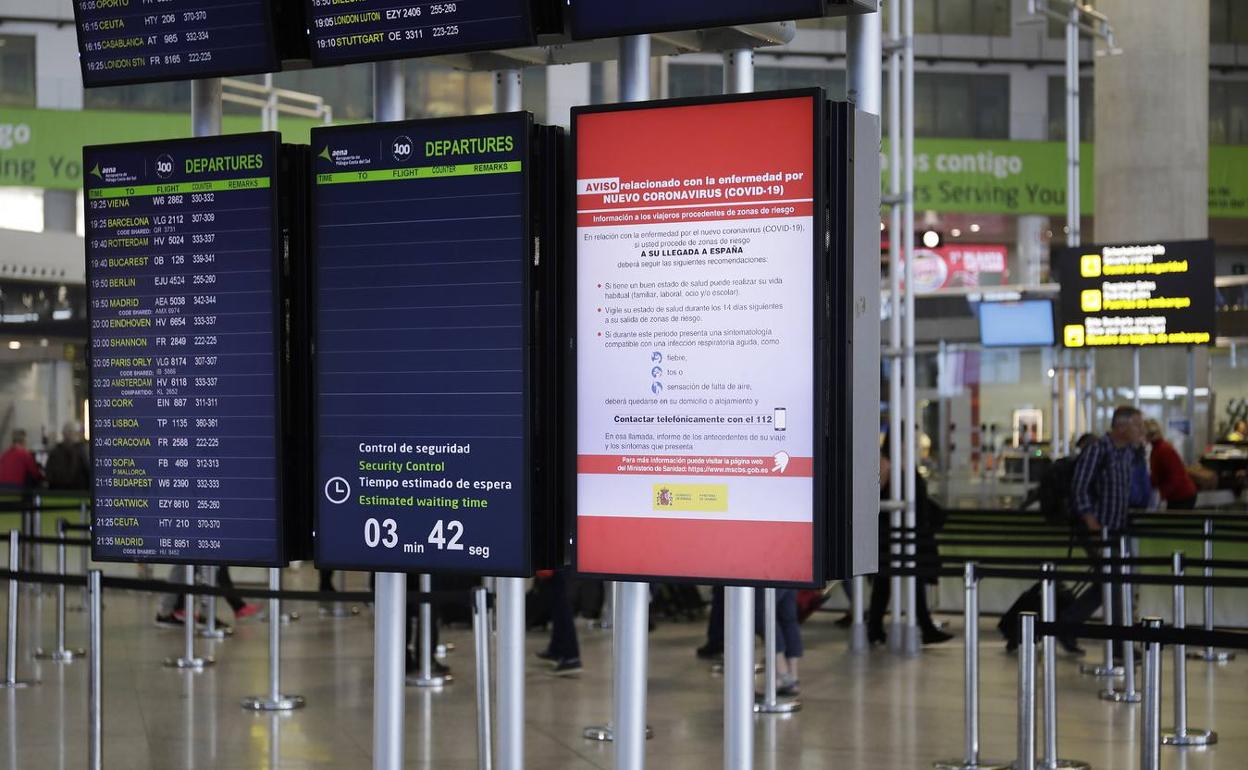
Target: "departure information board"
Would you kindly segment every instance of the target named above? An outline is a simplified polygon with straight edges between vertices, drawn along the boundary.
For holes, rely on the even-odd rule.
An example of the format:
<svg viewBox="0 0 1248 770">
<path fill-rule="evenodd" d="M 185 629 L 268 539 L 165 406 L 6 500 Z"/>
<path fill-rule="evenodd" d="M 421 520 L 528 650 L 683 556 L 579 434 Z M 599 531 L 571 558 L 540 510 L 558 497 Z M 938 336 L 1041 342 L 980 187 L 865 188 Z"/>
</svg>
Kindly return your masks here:
<svg viewBox="0 0 1248 770">
<path fill-rule="evenodd" d="M 615 0 L 570 0 L 572 37 L 576 39 L 585 39 L 677 30 L 721 27 L 742 24 L 818 17 L 826 14 L 829 3 L 825 0 L 707 0 L 634 0 L 630 2 Z"/>
<path fill-rule="evenodd" d="M 454 571 L 505 576 L 527 574 L 529 545 L 528 340 L 528 139 L 532 120 L 526 113 L 314 129 L 314 242 L 316 374 L 317 562 L 320 566 L 388 571 Z"/>
<path fill-rule="evenodd" d="M 1108 245 L 1094 245 L 1054 250 L 1052 260 L 1060 280 L 1059 316 L 1063 343 L 1066 348 L 1211 344 L 1215 330 L 1215 271 L 1213 242 L 1208 240 Z"/>
<path fill-rule="evenodd" d="M 392 0 L 359 0 L 346 4 L 333 0 L 306 0 L 309 14 L 308 30 L 312 60 L 318 66 L 478 50 L 489 50 L 529 45 L 535 42 L 530 10 L 531 0 L 456 0 L 452 2 L 419 2 L 397 3 Z"/>
<path fill-rule="evenodd" d="M 269 72 L 278 69 L 279 61 L 274 40 L 270 0 L 73 0 L 83 83 L 88 87 Z"/>
<path fill-rule="evenodd" d="M 573 109 L 576 177 L 576 544 L 576 571 L 606 576 L 804 584 L 819 575 L 822 500 L 816 482 L 822 440 L 815 357 L 821 308 L 816 256 L 822 246 L 820 150 L 822 91 L 785 95 Z"/>
<path fill-rule="evenodd" d="M 281 555 L 276 267 L 278 238 L 274 179 L 278 148 L 276 133 L 85 148 L 87 279 L 90 305 L 90 409 L 93 474 L 93 558 L 101 560 L 276 565 Z"/>
</svg>

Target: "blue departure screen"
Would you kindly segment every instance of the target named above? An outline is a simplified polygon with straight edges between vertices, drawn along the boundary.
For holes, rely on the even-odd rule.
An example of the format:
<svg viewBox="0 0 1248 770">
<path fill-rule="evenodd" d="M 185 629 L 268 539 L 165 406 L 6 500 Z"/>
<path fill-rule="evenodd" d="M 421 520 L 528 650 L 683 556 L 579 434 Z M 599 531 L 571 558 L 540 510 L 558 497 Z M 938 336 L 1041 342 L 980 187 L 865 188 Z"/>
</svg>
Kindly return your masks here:
<svg viewBox="0 0 1248 770">
<path fill-rule="evenodd" d="M 741 24 L 818 17 L 826 14 L 827 0 L 686 0 L 634 0 L 628 3 L 617 0 L 570 0 L 572 37 L 584 39 L 676 30 L 710 28 Z"/>
<path fill-rule="evenodd" d="M 307 0 L 309 12 L 308 28 L 312 60 L 317 66 L 468 51 L 481 51 L 530 45 L 534 40 L 529 8 L 532 0 L 456 0 L 452 2 L 396 2 L 392 0 L 360 0 L 347 4 L 332 0 Z"/>
<path fill-rule="evenodd" d="M 496 575 L 522 574 L 527 568 L 529 544 L 528 463 L 527 178 L 529 115 L 514 114 L 317 129 L 313 130 L 316 379 L 317 559 L 319 565 L 393 571 L 449 570 Z"/>
<path fill-rule="evenodd" d="M 280 67 L 273 37 L 270 0 L 73 0 L 83 83 L 88 87 L 269 72 Z"/>
<path fill-rule="evenodd" d="M 93 470 L 93 558 L 106 560 L 276 565 L 281 555 L 275 271 L 277 250 L 274 178 L 277 134 L 252 134 L 217 138 L 91 147 L 85 148 L 87 277 L 90 307 L 90 416 Z"/>
<path fill-rule="evenodd" d="M 978 305 L 981 341 L 985 347 L 1017 347 L 1036 346 L 1049 347 L 1055 345 L 1053 303 L 1049 300 L 1027 300 L 1015 302 L 983 302 Z"/>
</svg>

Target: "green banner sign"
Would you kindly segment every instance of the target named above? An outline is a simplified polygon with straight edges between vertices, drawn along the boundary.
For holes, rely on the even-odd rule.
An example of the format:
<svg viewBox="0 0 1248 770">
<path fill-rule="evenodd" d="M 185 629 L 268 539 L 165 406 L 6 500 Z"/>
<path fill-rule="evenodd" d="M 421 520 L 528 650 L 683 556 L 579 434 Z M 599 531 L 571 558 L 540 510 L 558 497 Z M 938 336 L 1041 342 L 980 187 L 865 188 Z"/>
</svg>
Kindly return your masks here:
<svg viewBox="0 0 1248 770">
<path fill-rule="evenodd" d="M 188 137 L 192 134 L 189 114 L 109 111 L 67 111 L 0 107 L 0 186 L 23 186 L 50 189 L 79 189 L 82 185 L 82 146 L 89 144 L 103 144 Z M 285 142 L 309 144 L 310 128 L 322 123 L 311 119 L 282 117 L 279 124 Z M 228 134 L 261 131 L 260 116 L 256 115 L 224 115 L 222 131 Z"/>
<path fill-rule="evenodd" d="M 915 208 L 954 213 L 989 214 L 1034 214 L 1063 216 L 1066 212 L 1066 151 L 1064 142 L 1054 142 L 960 139 L 915 139 Z M 1209 216 L 1213 218 L 1248 218 L 1248 146 L 1213 145 L 1210 149 Z M 1094 150 L 1092 144 L 1083 144 L 1081 154 L 1081 208 L 1084 215 L 1092 215 L 1094 206 Z M 887 155 L 885 150 L 883 176 L 887 187 Z"/>
<path fill-rule="evenodd" d="M 952 213 L 1065 215 L 1065 143 L 1049 142 L 963 139 L 917 139 L 915 154 L 916 208 Z M 82 145 L 185 137 L 190 135 L 190 119 L 188 114 L 108 111 L 72 111 L 0 108 L 0 186 L 24 186 L 54 189 L 78 189 L 82 185 L 81 151 Z M 1215 145 L 1210 148 L 1209 216 L 1213 218 L 1248 218 L 1248 146 Z M 1094 205 L 1094 146 L 1085 143 L 1082 150 L 1082 210 L 1090 216 Z M 287 142 L 309 143 L 309 130 L 320 123 L 315 120 L 283 117 L 279 126 Z M 260 130 L 260 116 L 226 116 L 223 122 L 224 133 L 240 133 Z"/>
</svg>

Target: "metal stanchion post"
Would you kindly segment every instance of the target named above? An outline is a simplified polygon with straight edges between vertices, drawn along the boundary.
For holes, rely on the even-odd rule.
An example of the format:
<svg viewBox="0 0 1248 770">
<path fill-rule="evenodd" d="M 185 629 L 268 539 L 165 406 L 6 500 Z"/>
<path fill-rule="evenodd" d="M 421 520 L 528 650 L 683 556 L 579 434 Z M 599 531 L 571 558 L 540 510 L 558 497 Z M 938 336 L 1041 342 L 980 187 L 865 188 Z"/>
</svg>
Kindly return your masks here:
<svg viewBox="0 0 1248 770">
<path fill-rule="evenodd" d="M 164 663 L 166 667 L 184 670 L 201 671 L 206 667 L 215 664 L 215 659 L 209 656 L 199 657 L 195 656 L 194 642 L 196 634 L 196 598 L 194 594 L 189 592 L 185 595 L 184 604 L 184 656 L 167 658 Z M 196 576 L 196 569 L 192 566 L 188 566 L 186 570 L 186 582 L 188 587 L 194 588 Z"/>
<path fill-rule="evenodd" d="M 1203 590 L 1203 624 L 1204 630 L 1212 632 L 1215 627 L 1215 616 L 1214 589 L 1212 585 L 1206 585 Z M 1203 660 L 1207 662 L 1220 663 L 1228 662 L 1236 657 L 1233 652 L 1217 650 L 1211 646 L 1207 646 L 1200 650 L 1194 650 L 1189 655 L 1194 659 Z M 1203 558 L 1207 561 L 1214 559 L 1214 544 L 1212 539 L 1214 532 L 1214 523 L 1212 519 L 1205 519 L 1203 527 L 1204 540 L 1203 549 Z M 1214 577 L 1214 569 L 1207 565 L 1204 569 L 1204 577 Z"/>
<path fill-rule="evenodd" d="M 204 628 L 199 633 L 201 638 L 222 640 L 231 635 L 231 630 L 217 626 L 217 597 L 209 594 L 206 598 L 206 616 Z M 210 586 L 216 586 L 220 584 L 218 578 L 220 566 L 211 566 L 206 568 L 206 577 Z"/>
<path fill-rule="evenodd" d="M 56 615 L 55 620 L 56 648 L 50 651 L 36 650 L 35 658 L 61 663 L 69 663 L 86 653 L 80 649 L 71 650 L 66 648 L 66 624 L 65 620 L 66 608 L 66 587 L 63 583 L 56 586 Z M 60 541 L 57 545 L 57 574 L 62 577 L 66 577 L 66 569 L 65 520 L 61 518 L 58 522 L 58 534 Z"/>
<path fill-rule="evenodd" d="M 1140 770 L 1160 770 L 1160 744 L 1161 674 L 1162 665 L 1161 646 L 1160 642 L 1150 642 L 1145 645 L 1145 652 L 1143 666 L 1143 707 L 1141 711 L 1141 729 Z M 1146 629 L 1158 629 L 1162 626 L 1160 618 L 1145 618 L 1142 624 Z"/>
<path fill-rule="evenodd" d="M 92 770 L 102 770 L 102 624 L 102 574 L 100 570 L 92 570 L 87 573 L 89 645 L 90 651 L 88 677 L 88 767 Z"/>
<path fill-rule="evenodd" d="M 1035 716 L 1036 697 L 1035 664 L 1035 613 L 1021 613 L 1020 618 L 1020 645 L 1018 649 L 1018 660 L 1017 759 L 1014 765 L 1015 770 L 1036 770 L 1036 739 Z"/>
<path fill-rule="evenodd" d="M 377 573 L 376 579 L 374 654 L 373 766 L 373 770 L 401 770 L 404 764 L 404 732 L 405 698 L 404 688 L 406 601 L 406 575 L 401 573 Z M 392 63 L 375 64 L 378 79 L 383 77 L 383 65 Z"/>
<path fill-rule="evenodd" d="M 613 581 L 607 583 L 607 589 L 604 601 L 603 617 L 600 627 L 604 629 L 614 629 L 618 624 L 615 616 L 615 612 L 618 605 L 618 592 L 620 584 Z M 609 742 L 614 741 L 614 729 L 613 724 L 610 720 L 604 725 L 591 725 L 583 729 L 582 738 L 602 742 Z M 615 659 L 615 638 L 613 633 L 611 640 L 612 658 Z M 647 725 L 646 730 L 646 740 L 653 738 L 653 730 Z M 610 698 L 614 704 L 614 693 Z"/>
<path fill-rule="evenodd" d="M 282 695 L 280 679 L 281 621 L 281 599 L 274 597 L 269 600 L 269 653 L 270 663 L 269 692 L 267 696 L 253 696 L 242 700 L 242 708 L 255 711 L 289 711 L 301 708 L 307 703 L 302 695 Z M 276 592 L 281 590 L 281 568 L 269 568 L 269 589 Z"/>
<path fill-rule="evenodd" d="M 89 568 L 89 563 L 90 545 L 78 548 L 79 558 L 80 574 L 87 575 Z M 88 504 L 86 500 L 80 502 L 80 523 L 89 527 L 90 523 Z M 81 597 L 81 606 L 77 606 L 69 608 L 72 611 L 85 611 L 88 604 L 88 589 L 84 586 Z M 85 530 L 89 540 L 91 530 Z"/>
<path fill-rule="evenodd" d="M 1044 691 L 1043 696 L 1044 752 L 1038 766 L 1044 770 L 1089 770 L 1089 763 L 1078 760 L 1062 759 L 1058 757 L 1056 669 L 1056 636 L 1047 632 L 1042 638 L 1044 675 L 1043 686 Z M 1057 618 L 1056 605 L 1056 582 L 1051 576 L 1042 580 L 1042 620 L 1047 623 L 1055 623 Z M 1043 572 L 1050 573 L 1055 572 L 1055 564 L 1046 563 L 1042 565 Z"/>
<path fill-rule="evenodd" d="M 619 770 L 645 770 L 646 713 L 648 654 L 647 646 L 649 598 L 649 584 L 623 581 L 619 585 L 614 668 L 614 728 L 615 767 Z"/>
<path fill-rule="evenodd" d="M 865 622 L 866 582 L 866 577 L 862 575 L 855 575 L 852 579 L 851 588 L 852 598 L 849 648 L 851 652 L 862 652 L 867 650 L 869 646 L 867 630 Z"/>
<path fill-rule="evenodd" d="M 724 709 L 724 770 L 748 770 L 753 767 L 754 729 L 753 721 L 754 697 L 754 615 L 755 589 L 743 587 L 725 587 L 725 606 Z"/>
<path fill-rule="evenodd" d="M 757 700 L 754 709 L 756 713 L 767 714 L 786 714 L 795 712 L 801 709 L 801 702 L 793 697 L 782 701 L 777 698 L 776 646 L 776 588 L 764 588 L 764 594 L 764 691 Z"/>
<path fill-rule="evenodd" d="M 4 680 L 0 682 L 0 689 L 19 689 L 31 686 L 37 682 L 17 679 L 19 597 L 19 587 L 16 578 L 10 577 L 7 586 L 7 627 Z M 8 567 L 11 573 L 20 570 L 20 534 L 18 529 L 10 529 L 9 534 L 9 556 Z"/>
<path fill-rule="evenodd" d="M 500 770 L 520 770 L 524 767 L 525 675 L 524 645 L 525 641 L 525 582 L 523 578 L 497 578 L 497 669 L 498 731 L 498 754 Z"/>
<path fill-rule="evenodd" d="M 420 631 L 418 642 L 419 648 L 418 652 L 420 669 L 418 676 L 407 680 L 413 686 L 425 688 L 440 688 L 452 681 L 451 675 L 435 676 L 432 670 L 433 657 L 432 632 L 432 606 L 427 599 L 422 598 L 419 605 Z M 425 594 L 431 592 L 431 575 L 422 573 L 419 577 L 419 590 Z"/>
<path fill-rule="evenodd" d="M 1173 646 L 1174 682 L 1174 726 L 1161 736 L 1162 744 L 1176 746 L 1205 746 L 1214 744 L 1219 740 L 1215 731 L 1190 727 L 1187 722 L 1187 706 L 1186 645 L 1178 644 Z M 1185 586 L 1177 582 L 1173 590 L 1173 602 L 1174 628 L 1181 631 L 1186 628 L 1186 611 Z M 1180 578 L 1184 575 L 1183 554 L 1179 552 L 1173 552 L 1173 575 Z"/>
<path fill-rule="evenodd" d="M 473 623 L 476 672 L 476 688 L 478 763 L 479 770 L 492 770 L 492 748 L 490 696 L 489 635 L 487 592 L 484 587 L 478 587 L 473 590 L 474 606 Z"/>
<path fill-rule="evenodd" d="M 1142 697 L 1136 688 L 1134 643 L 1125 641 L 1122 649 L 1124 685 L 1120 691 L 1111 685 L 1099 694 L 1100 699 L 1120 703 L 1141 703 Z M 1133 588 L 1129 580 L 1131 568 L 1124 563 L 1121 570 L 1122 579 L 1120 591 L 1122 608 L 1122 626 L 1128 628 L 1133 626 Z M 1128 539 L 1123 536 L 1120 540 L 1120 552 L 1124 558 L 1130 554 Z"/>
<path fill-rule="evenodd" d="M 981 760 L 979 756 L 980 745 L 979 722 L 979 615 L 978 582 L 975 564 L 969 562 L 964 565 L 964 711 L 965 736 L 964 755 L 962 759 L 937 761 L 932 764 L 936 770 L 1007 770 L 1012 763 Z"/>
<path fill-rule="evenodd" d="M 32 515 L 32 521 L 31 532 L 32 538 L 42 537 L 42 497 L 35 494 Z M 29 556 L 28 561 L 33 572 L 42 572 L 42 548 L 33 538 L 29 550 Z M 30 584 L 31 593 L 42 593 L 42 584 Z"/>
<path fill-rule="evenodd" d="M 1098 665 L 1090 663 L 1081 665 L 1079 670 L 1081 674 L 1102 678 L 1111 678 L 1124 675 L 1122 667 L 1115 665 L 1115 658 L 1112 640 L 1105 640 L 1103 647 L 1103 663 Z M 1102 611 L 1105 625 L 1109 626 L 1112 622 L 1112 607 L 1116 601 L 1112 583 L 1107 581 L 1101 584 L 1102 598 Z M 1102 556 L 1107 560 L 1113 558 L 1113 550 L 1109 541 L 1109 534 L 1107 530 L 1101 529 Z M 1112 574 L 1114 567 L 1107 562 L 1102 570 L 1105 575 Z"/>
</svg>

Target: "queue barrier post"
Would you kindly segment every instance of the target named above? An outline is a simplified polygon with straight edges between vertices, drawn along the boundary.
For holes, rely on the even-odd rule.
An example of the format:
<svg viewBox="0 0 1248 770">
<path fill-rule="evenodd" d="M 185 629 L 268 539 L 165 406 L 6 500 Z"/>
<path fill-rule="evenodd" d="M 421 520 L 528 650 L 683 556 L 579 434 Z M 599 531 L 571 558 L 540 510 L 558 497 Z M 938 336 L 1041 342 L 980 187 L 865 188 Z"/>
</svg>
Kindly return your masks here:
<svg viewBox="0 0 1248 770">
<path fill-rule="evenodd" d="M 1162 665 L 1161 646 L 1160 642 L 1148 642 L 1145 646 L 1145 654 L 1143 666 L 1143 707 L 1141 711 L 1141 733 L 1140 762 L 1139 766 L 1141 770 L 1160 770 L 1160 720 L 1161 698 L 1161 671 Z M 1143 619 L 1142 626 L 1147 629 L 1160 629 L 1161 619 L 1152 617 Z"/>
<path fill-rule="evenodd" d="M 7 624 L 4 680 L 0 682 L 0 689 L 21 689 L 37 684 L 32 680 L 17 680 L 19 594 L 17 578 L 10 576 L 7 585 Z M 18 573 L 20 565 L 20 534 L 18 529 L 10 529 L 9 534 L 9 554 L 8 567 L 11 573 Z"/>
<path fill-rule="evenodd" d="M 42 550 L 40 545 L 33 539 L 42 536 L 42 497 L 35 494 L 31 519 L 31 533 L 32 539 L 27 560 L 33 572 L 42 572 Z M 43 590 L 42 584 L 30 584 L 29 589 L 30 593 L 42 594 Z"/>
<path fill-rule="evenodd" d="M 484 586 L 473 588 L 474 609 L 473 614 L 474 648 L 476 671 L 476 687 L 478 766 L 479 770 L 492 770 L 493 760 L 491 724 L 490 679 L 490 635 L 487 595 L 487 590 Z"/>
<path fill-rule="evenodd" d="M 1058 756 L 1057 701 L 1056 672 L 1056 636 L 1047 632 L 1042 639 L 1043 669 L 1043 699 L 1044 751 L 1038 766 L 1043 770 L 1090 770 L 1090 764 L 1081 760 L 1062 759 Z M 1056 601 L 1057 583 L 1051 574 L 1042 581 L 1042 620 L 1046 623 L 1055 623 L 1057 619 Z M 1044 563 L 1041 568 L 1044 573 L 1053 573 L 1056 569 L 1054 563 Z"/>
<path fill-rule="evenodd" d="M 605 630 L 613 630 L 616 625 L 615 611 L 618 606 L 618 597 L 619 583 L 611 580 L 607 585 L 604 601 L 604 606 L 598 628 Z M 581 732 L 584 739 L 602 742 L 614 742 L 614 726 L 612 720 L 608 720 L 607 724 L 586 726 Z M 653 739 L 653 729 L 647 725 L 645 729 L 646 740 Z M 610 641 L 613 660 L 615 656 L 615 639 L 613 633 Z M 610 697 L 614 703 L 614 694 Z M 614 680 L 610 686 L 614 687 Z"/>
<path fill-rule="evenodd" d="M 1190 658 L 1213 663 L 1226 663 L 1236 658 L 1233 652 L 1217 650 L 1211 646 L 1207 646 L 1200 650 L 1195 650 L 1190 653 Z M 1204 630 L 1212 632 L 1215 626 L 1214 586 L 1206 585 L 1203 590 L 1203 620 Z M 1210 518 L 1206 518 L 1203 523 L 1203 558 L 1207 561 L 1212 561 L 1214 557 L 1214 521 Z M 1214 568 L 1207 565 L 1204 569 L 1204 577 L 1214 577 Z"/>
<path fill-rule="evenodd" d="M 86 653 L 80 649 L 66 649 L 66 586 L 61 582 L 56 588 L 56 611 L 55 624 L 56 646 L 53 650 L 36 650 L 35 658 L 58 663 L 69 663 Z M 57 547 L 57 574 L 61 577 L 66 577 L 66 568 L 65 519 L 58 519 L 57 525 L 59 541 Z"/>
<path fill-rule="evenodd" d="M 89 567 L 90 545 L 79 548 L 79 572 L 84 575 L 88 574 Z M 79 507 L 80 524 L 87 527 L 86 531 L 90 537 L 90 515 L 87 500 L 82 500 Z M 83 612 L 87 610 L 89 602 L 89 592 L 88 587 L 83 587 L 80 605 L 68 608 L 72 612 Z"/>
<path fill-rule="evenodd" d="M 932 766 L 937 770 L 1008 770 L 1012 763 L 980 760 L 979 703 L 979 616 L 978 579 L 975 562 L 967 562 L 964 566 L 964 712 L 964 756 L 960 759 L 935 761 Z"/>
<path fill-rule="evenodd" d="M 88 686 L 88 767 L 92 770 L 102 770 L 103 763 L 102 750 L 102 725 L 103 721 L 102 698 L 102 576 L 101 570 L 90 570 L 87 576 L 89 645 Z"/>
<path fill-rule="evenodd" d="M 1103 647 L 1103 662 L 1099 664 L 1088 663 L 1080 666 L 1080 673 L 1097 678 L 1114 678 L 1122 676 L 1124 672 L 1123 668 L 1115 664 L 1114 646 L 1112 640 L 1105 640 Z M 1116 601 L 1114 594 L 1112 582 L 1105 582 L 1101 584 L 1102 598 L 1102 609 L 1105 625 L 1109 626 L 1112 622 L 1112 608 Z M 1102 570 L 1106 574 L 1112 573 L 1113 567 L 1108 561 L 1114 556 L 1107 529 L 1101 529 L 1102 555 L 1107 560 Z"/>
<path fill-rule="evenodd" d="M 431 574 L 420 574 L 419 579 L 419 590 L 423 593 L 419 606 L 420 632 L 418 641 L 419 649 L 419 672 L 417 676 L 408 679 L 408 683 L 416 687 L 438 689 L 451 682 L 453 677 L 449 674 L 434 676 L 432 668 L 433 663 L 432 626 L 432 607 L 426 596 L 432 589 Z"/>
<path fill-rule="evenodd" d="M 223 640 L 231 636 L 231 629 L 217 626 L 217 597 L 209 594 L 206 598 L 206 617 L 204 626 L 199 633 L 201 638 L 216 640 Z M 209 585 L 219 585 L 219 566 L 211 566 L 206 568 L 206 574 Z"/>
<path fill-rule="evenodd" d="M 1214 744 L 1219 739 L 1215 731 L 1190 727 L 1187 722 L 1187 685 L 1186 664 L 1187 658 L 1186 645 L 1178 644 L 1173 646 L 1174 684 L 1174 726 L 1161 736 L 1161 744 L 1181 747 L 1188 746 L 1205 746 Z M 1186 629 L 1186 602 L 1184 584 L 1176 582 L 1173 591 L 1173 602 L 1174 628 L 1179 631 Z M 1173 575 L 1181 578 L 1184 574 L 1183 553 L 1175 551 L 1173 555 Z"/>
<path fill-rule="evenodd" d="M 749 770 L 753 768 L 754 752 L 754 648 L 755 588 L 729 586 L 724 589 L 725 614 L 724 697 L 724 770 Z"/>
<path fill-rule="evenodd" d="M 280 661 L 281 639 L 281 599 L 274 597 L 269 599 L 268 619 L 269 623 L 269 692 L 267 696 L 254 696 L 244 699 L 241 704 L 244 709 L 255 711 L 290 711 L 301 708 L 307 704 L 305 698 L 300 695 L 282 695 L 281 690 L 280 677 L 281 665 Z M 269 568 L 269 589 L 276 592 L 281 590 L 281 568 Z"/>
<path fill-rule="evenodd" d="M 196 619 L 197 601 L 193 592 L 196 579 L 196 568 L 188 565 L 186 569 L 186 584 L 192 591 L 187 593 L 184 598 L 184 652 L 182 656 L 167 658 L 164 662 L 165 667 L 195 672 L 200 671 L 215 664 L 215 659 L 210 656 L 199 657 L 195 653 L 194 642 L 196 635 Z"/>
<path fill-rule="evenodd" d="M 852 578 L 851 619 L 849 648 L 851 652 L 865 652 L 869 647 L 868 636 L 865 621 L 865 592 L 866 577 L 862 575 L 856 575 Z"/>
<path fill-rule="evenodd" d="M 1036 696 L 1035 627 L 1035 613 L 1022 613 L 1019 618 L 1020 628 L 1020 642 L 1018 654 L 1017 758 L 1014 764 L 1015 770 L 1036 770 L 1036 735 L 1035 718 Z"/>
<path fill-rule="evenodd" d="M 776 666 L 777 650 L 776 627 L 776 588 L 764 588 L 764 611 L 763 615 L 764 635 L 764 690 L 760 697 L 756 698 L 754 712 L 761 714 L 789 714 L 801 710 L 801 702 L 796 698 L 779 699 L 777 695 L 777 673 Z"/>
<path fill-rule="evenodd" d="M 1124 682 L 1121 690 L 1111 685 L 1099 694 L 1100 699 L 1112 702 L 1133 704 L 1142 702 L 1142 696 L 1136 687 L 1135 664 L 1135 650 L 1133 642 L 1123 643 L 1122 653 Z M 1133 589 L 1129 579 L 1131 572 L 1130 566 L 1124 563 L 1122 567 L 1120 589 L 1122 612 L 1121 626 L 1130 628 L 1133 624 Z M 1127 537 L 1121 537 L 1120 542 L 1120 552 L 1124 557 L 1130 553 Z"/>
</svg>

